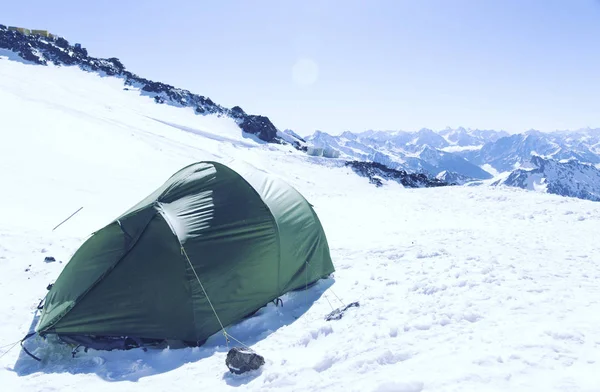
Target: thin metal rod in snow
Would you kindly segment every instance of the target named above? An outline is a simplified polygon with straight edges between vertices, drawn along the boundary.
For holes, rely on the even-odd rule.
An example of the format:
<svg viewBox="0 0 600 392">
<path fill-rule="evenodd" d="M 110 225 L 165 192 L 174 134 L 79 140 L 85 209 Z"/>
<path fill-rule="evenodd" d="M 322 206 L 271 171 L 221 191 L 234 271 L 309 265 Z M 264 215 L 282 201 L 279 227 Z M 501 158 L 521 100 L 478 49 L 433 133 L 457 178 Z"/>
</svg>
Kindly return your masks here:
<svg viewBox="0 0 600 392">
<path fill-rule="evenodd" d="M 73 213 L 68 217 L 57 225 L 51 230 L 53 231 L 64 223 L 70 219 L 77 213 L 82 209 L 84 208 L 82 207 L 81 206 L 78 210 Z"/>
</svg>

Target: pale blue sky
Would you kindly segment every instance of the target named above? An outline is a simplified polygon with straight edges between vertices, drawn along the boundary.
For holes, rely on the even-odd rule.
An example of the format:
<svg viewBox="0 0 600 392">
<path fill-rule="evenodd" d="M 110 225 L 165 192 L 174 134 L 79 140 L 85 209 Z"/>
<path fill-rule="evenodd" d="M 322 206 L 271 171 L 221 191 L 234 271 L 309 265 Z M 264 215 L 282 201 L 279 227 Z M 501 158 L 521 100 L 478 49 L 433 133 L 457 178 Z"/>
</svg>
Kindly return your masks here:
<svg viewBox="0 0 600 392">
<path fill-rule="evenodd" d="M 447 126 L 503 129 L 513 132 L 534 128 L 544 130 L 600 126 L 600 2 L 593 0 L 380 0 L 300 1 L 234 0 L 50 1 L 29 0 L 25 2 L 11 1 L 3 5 L 0 23 L 51 30 L 73 42 L 81 42 L 94 57 L 119 57 L 131 72 L 205 95 L 225 106 L 239 105 L 249 113 L 268 115 L 280 129 L 289 128 L 306 135 L 318 129 L 334 133 L 372 129 L 416 130 L 425 127 L 439 129 Z"/>
</svg>

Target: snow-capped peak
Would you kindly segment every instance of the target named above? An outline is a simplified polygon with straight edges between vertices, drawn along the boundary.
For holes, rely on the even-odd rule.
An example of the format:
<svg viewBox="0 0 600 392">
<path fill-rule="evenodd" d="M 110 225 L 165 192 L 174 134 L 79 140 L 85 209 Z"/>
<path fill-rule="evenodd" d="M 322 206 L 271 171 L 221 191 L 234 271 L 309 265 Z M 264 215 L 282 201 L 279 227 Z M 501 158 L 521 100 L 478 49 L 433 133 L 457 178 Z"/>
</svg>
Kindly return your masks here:
<svg viewBox="0 0 600 392">
<path fill-rule="evenodd" d="M 575 197 L 595 201 L 600 201 L 600 170 L 593 165 L 578 162 L 576 159 L 557 160 L 545 158 L 538 155 L 532 155 L 529 168 L 523 168 L 515 170 L 505 179 L 494 183 L 494 185 L 504 185 L 556 194 L 564 196 Z"/>
</svg>

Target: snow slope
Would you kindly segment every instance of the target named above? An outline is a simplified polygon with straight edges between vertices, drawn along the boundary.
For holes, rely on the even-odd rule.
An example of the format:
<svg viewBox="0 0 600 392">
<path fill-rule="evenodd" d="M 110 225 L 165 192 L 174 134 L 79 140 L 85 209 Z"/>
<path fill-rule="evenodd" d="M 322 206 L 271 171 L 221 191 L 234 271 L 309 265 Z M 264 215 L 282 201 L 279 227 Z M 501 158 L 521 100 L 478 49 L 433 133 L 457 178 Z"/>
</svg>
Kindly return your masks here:
<svg viewBox="0 0 600 392">
<path fill-rule="evenodd" d="M 123 90 L 121 82 L 74 69 L 27 65 L 0 58 L 0 169 L 3 187 L 0 193 L 0 307 L 0 347 L 21 339 L 35 321 L 35 307 L 71 255 L 91 231 L 98 229 L 153 190 L 183 165 L 202 159 L 241 159 L 281 176 L 298 189 L 313 203 L 326 231 L 337 270 L 333 280 L 323 281 L 308 291 L 284 296 L 284 307 L 268 306 L 253 317 L 227 330 L 266 357 L 266 365 L 255 373 L 234 377 L 225 368 L 226 345 L 218 334 L 200 348 L 117 352 L 80 352 L 73 359 L 69 348 L 33 339 L 24 344 L 44 359 L 40 364 L 15 348 L 0 358 L 0 383 L 3 391 L 172 391 L 186 388 L 213 391 L 271 391 L 600 391 L 600 341 L 599 316 L 600 244 L 597 240 L 600 221 L 600 204 L 512 188 L 478 187 L 454 187 L 406 189 L 393 181 L 378 189 L 334 160 L 307 156 L 288 147 L 268 144 L 244 136 L 231 119 L 195 116 L 190 110 L 165 106 Z M 342 303 L 360 300 L 360 307 L 350 309 L 341 320 L 328 322 L 322 317 Z M 81 212 L 53 232 L 53 227 L 82 205 Z M 44 263 L 43 258 L 52 255 L 58 262 Z"/>
</svg>

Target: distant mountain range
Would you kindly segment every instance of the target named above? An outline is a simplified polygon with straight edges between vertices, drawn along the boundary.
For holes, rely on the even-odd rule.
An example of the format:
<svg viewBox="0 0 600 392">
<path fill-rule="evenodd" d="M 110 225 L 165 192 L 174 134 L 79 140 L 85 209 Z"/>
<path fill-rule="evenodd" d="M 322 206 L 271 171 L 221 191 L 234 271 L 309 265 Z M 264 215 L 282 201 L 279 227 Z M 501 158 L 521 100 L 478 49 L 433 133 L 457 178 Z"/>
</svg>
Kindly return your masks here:
<svg viewBox="0 0 600 392">
<path fill-rule="evenodd" d="M 564 196 L 580 198 L 595 201 L 600 201 L 600 170 L 591 164 L 581 163 L 574 159 L 559 161 L 551 159 L 545 159 L 539 156 L 533 156 L 531 159 L 531 167 L 527 168 L 518 169 L 512 172 L 506 179 L 496 181 L 491 185 L 504 185 L 517 187 L 525 189 L 541 191 Z"/>
<path fill-rule="evenodd" d="M 546 178 L 546 187 L 536 188 L 548 192 L 595 200 L 594 172 L 600 167 L 600 129 L 585 129 L 574 131 L 560 131 L 548 133 L 533 130 L 518 134 L 509 134 L 503 131 L 486 130 L 454 129 L 449 128 L 436 132 L 427 128 L 414 132 L 394 131 L 369 131 L 358 133 L 345 132 L 336 136 L 320 131 L 304 138 L 309 145 L 321 148 L 329 148 L 339 151 L 341 159 L 377 162 L 392 169 L 424 173 L 445 182 L 459 185 L 475 181 L 488 180 L 504 172 L 506 180 L 494 183 L 531 189 L 530 178 Z"/>
<path fill-rule="evenodd" d="M 557 160 L 569 159 L 573 158 L 581 162 L 596 164 L 600 164 L 600 129 L 586 129 L 586 130 L 545 133 L 538 131 L 529 131 L 522 134 L 511 135 L 483 145 L 480 150 L 465 151 L 457 153 L 471 162 L 478 165 L 488 164 L 496 170 L 500 172 L 510 171 L 529 161 L 532 155 L 538 155 Z"/>
<path fill-rule="evenodd" d="M 403 132 L 378 132 L 370 131 L 358 133 L 345 132 L 337 137 L 318 131 L 312 135 L 305 138 L 308 144 L 321 148 L 331 148 L 339 151 L 342 158 L 357 160 L 377 162 L 393 169 L 427 173 L 434 176 L 443 171 L 451 171 L 475 179 L 483 179 L 492 178 L 491 174 L 457 154 L 444 150 L 444 148 L 457 145 L 447 140 L 444 136 L 427 129 L 415 133 Z M 478 148 L 481 146 L 466 146 L 473 148 Z M 478 141 L 483 144 L 483 140 Z"/>
</svg>

